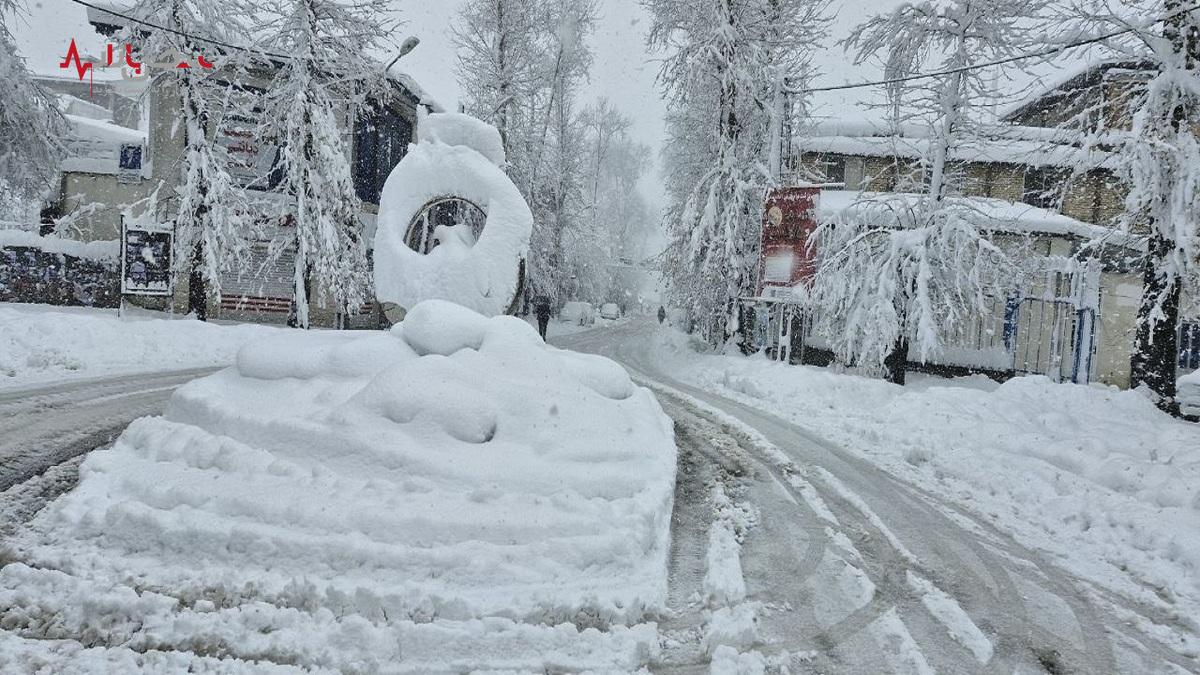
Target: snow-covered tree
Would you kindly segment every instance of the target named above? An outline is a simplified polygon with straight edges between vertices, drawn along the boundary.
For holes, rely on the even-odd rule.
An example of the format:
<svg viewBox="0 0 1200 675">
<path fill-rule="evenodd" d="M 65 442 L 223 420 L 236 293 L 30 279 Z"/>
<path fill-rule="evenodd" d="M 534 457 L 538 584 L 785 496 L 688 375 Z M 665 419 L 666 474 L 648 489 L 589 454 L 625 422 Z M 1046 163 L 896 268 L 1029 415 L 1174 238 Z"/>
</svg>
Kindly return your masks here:
<svg viewBox="0 0 1200 675">
<path fill-rule="evenodd" d="M 152 79 L 153 85 L 179 97 L 181 117 L 176 129 L 182 136 L 182 153 L 179 163 L 180 178 L 174 194 L 175 246 L 173 262 L 177 270 L 189 269 L 188 310 L 201 320 L 206 320 L 209 294 L 220 292 L 220 273 L 244 260 L 253 233 L 244 191 L 230 176 L 228 154 L 214 141 L 216 125 L 227 112 L 230 88 L 248 68 L 251 52 L 218 47 L 214 42 L 248 46 L 251 11 L 238 0 L 142 0 L 127 11 L 146 23 L 134 23 L 124 30 L 123 40 L 140 46 L 142 60 L 159 62 L 205 55 L 220 66 L 211 70 L 195 67 L 174 69 Z"/>
<path fill-rule="evenodd" d="M 578 91 L 592 63 L 588 42 L 596 17 L 596 0 L 468 0 L 451 32 L 458 52 L 457 73 L 463 85 L 465 111 L 495 125 L 502 132 L 509 163 L 508 171 L 533 209 L 535 220 L 528 274 L 527 295 L 542 294 L 565 300 L 564 296 L 576 291 L 567 262 L 567 243 L 584 214 L 583 137 L 579 121 Z"/>
<path fill-rule="evenodd" d="M 906 359 L 911 345 L 922 362 L 942 349 L 946 340 L 961 324 L 987 311 L 987 299 L 1002 294 L 998 270 L 1007 264 L 1005 254 L 985 238 L 990 225 L 968 201 L 956 196 L 954 151 L 978 136 L 979 109 L 997 98 L 995 71 L 976 68 L 979 64 L 1011 57 L 1031 47 L 1031 22 L 1042 12 L 1045 0 L 947 0 L 907 3 L 858 25 L 847 41 L 859 63 L 877 58 L 892 78 L 925 71 L 945 73 L 915 82 L 914 87 L 891 86 L 888 92 L 891 123 L 918 122 L 928 127 L 928 142 L 923 159 L 924 181 L 920 194 L 877 200 L 877 204 L 849 210 L 846 216 L 821 225 L 813 242 L 822 258 L 809 295 L 820 328 L 841 358 L 884 373 L 893 381 L 903 384 Z"/>
<path fill-rule="evenodd" d="M 646 202 L 639 189 L 639 182 L 650 166 L 650 149 L 630 137 L 633 119 L 602 98 L 584 109 L 580 117 L 584 138 L 584 215 L 581 226 L 569 232 L 567 265 L 586 291 L 581 297 L 595 302 L 620 301 L 636 291 L 638 276 L 626 263 L 645 257 L 644 244 L 654 223 Z"/>
<path fill-rule="evenodd" d="M 23 6 L 16 0 L 0 0 L 0 80 L 5 83 L 0 89 L 0 215 L 37 198 L 49 187 L 57 171 L 66 125 L 48 93 L 33 80 L 24 60 L 18 53 L 15 37 L 9 29 L 23 14 Z"/>
<path fill-rule="evenodd" d="M 1088 130 L 1087 146 L 1113 154 L 1109 163 L 1128 192 L 1118 227 L 1128 232 L 1147 234 L 1147 252 L 1143 264 L 1143 292 L 1138 312 L 1131 378 L 1133 386 L 1145 385 L 1158 395 L 1161 408 L 1174 409 L 1180 302 L 1183 289 L 1190 289 L 1193 297 L 1200 297 L 1200 141 L 1196 138 L 1200 123 L 1200 9 L 1185 0 L 1139 0 L 1135 2 L 1084 2 L 1065 6 L 1061 25 L 1079 27 L 1066 33 L 1070 37 L 1109 35 L 1102 43 L 1109 55 L 1141 64 L 1147 78 L 1143 84 L 1127 92 L 1128 116 L 1110 127 L 1108 114 L 1092 115 L 1099 123 Z"/>
<path fill-rule="evenodd" d="M 671 241 L 665 266 L 674 302 L 690 311 L 693 323 L 709 341 L 722 342 L 737 330 L 736 298 L 753 288 L 760 235 L 763 191 L 776 180 L 773 170 L 778 163 L 777 137 L 784 125 L 783 87 L 801 87 L 811 75 L 808 58 L 823 40 L 826 23 L 823 0 L 642 0 L 652 18 L 648 44 L 666 56 L 658 78 L 670 101 L 668 150 L 664 153 L 670 201 L 667 226 Z"/>
<path fill-rule="evenodd" d="M 262 29 L 269 36 L 264 51 L 291 56 L 281 63 L 264 98 L 263 132 L 278 138 L 281 146 L 279 169 L 283 175 L 281 190 L 289 196 L 287 211 L 294 230 L 290 249 L 294 254 L 293 284 L 297 326 L 309 326 L 310 282 L 320 286 L 320 301 L 331 300 L 340 311 L 355 310 L 364 303 L 369 281 L 360 215 L 361 205 L 354 189 L 344 126 L 352 126 L 354 114 L 370 96 L 385 96 L 383 66 L 367 54 L 384 45 L 389 31 L 386 2 L 379 0 L 345 3 L 334 0 L 281 0 L 277 19 Z"/>
</svg>

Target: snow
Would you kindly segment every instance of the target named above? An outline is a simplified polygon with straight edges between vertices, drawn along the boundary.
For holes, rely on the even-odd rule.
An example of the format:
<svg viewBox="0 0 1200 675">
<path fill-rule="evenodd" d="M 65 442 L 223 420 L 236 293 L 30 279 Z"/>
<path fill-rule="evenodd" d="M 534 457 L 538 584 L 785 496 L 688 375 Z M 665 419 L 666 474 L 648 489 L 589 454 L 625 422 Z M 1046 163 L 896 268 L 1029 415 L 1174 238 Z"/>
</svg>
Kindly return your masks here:
<svg viewBox="0 0 1200 675">
<path fill-rule="evenodd" d="M 1005 126 L 983 130 L 983 138 L 958 143 L 949 153 L 949 159 L 961 162 L 982 162 L 1037 166 L 1072 166 L 1081 163 L 1099 167 L 1110 161 L 1108 152 L 1080 149 L 1081 138 L 1072 138 L 1061 132 L 1053 134 L 1043 129 L 1019 126 Z M 904 125 L 901 136 L 893 136 L 885 125 L 868 122 L 846 122 L 839 120 L 816 125 L 809 131 L 793 140 L 794 150 L 807 153 L 829 153 L 852 156 L 873 157 L 901 157 L 916 159 L 929 156 L 931 141 L 928 128 L 920 125 Z"/>
<path fill-rule="evenodd" d="M 1102 240 L 1136 249 L 1145 250 L 1144 238 L 1118 232 L 1112 229 L 1089 224 L 1050 210 L 1000 199 L 980 197 L 960 197 L 955 200 L 979 215 L 980 227 L 993 232 L 1044 234 L 1078 237 L 1087 241 Z M 817 204 L 817 218 L 825 221 L 847 213 L 867 214 L 894 207 L 897 203 L 915 206 L 922 195 L 910 193 L 883 193 L 842 190 L 823 190 Z"/>
<path fill-rule="evenodd" d="M 927 490 L 989 519 L 1028 546 L 1052 552 L 1057 563 L 1079 576 L 1157 607 L 1176 606 L 1186 616 L 1200 616 L 1200 426 L 1167 417 L 1140 393 L 1096 385 L 1057 384 L 1042 376 L 1019 377 L 983 388 L 976 380 L 925 380 L 910 388 L 823 368 L 783 365 L 763 358 L 695 353 L 685 335 L 663 328 L 642 347 L 679 380 L 777 414 Z"/>
<path fill-rule="evenodd" d="M 956 601 L 929 581 L 908 570 L 906 573 L 909 586 L 920 595 L 923 604 L 935 618 L 945 626 L 950 636 L 969 650 L 981 664 L 986 664 L 991 660 L 993 653 L 993 645 Z"/>
<path fill-rule="evenodd" d="M 505 152 L 499 131 L 493 126 L 478 119 L 462 113 L 432 113 L 422 115 L 418 127 L 421 143 L 438 142 L 452 146 L 466 146 L 483 155 L 496 166 L 503 167 L 506 162 Z"/>
<path fill-rule="evenodd" d="M 752 527 L 757 517 L 751 506 L 732 502 L 722 485 L 718 484 L 712 487 L 712 499 L 716 517 L 709 528 L 709 543 L 706 555 L 706 571 L 702 583 L 702 587 L 708 607 L 718 607 L 740 603 L 746 598 L 746 588 L 740 559 L 742 543 L 748 530 Z"/>
<path fill-rule="evenodd" d="M 514 184 L 497 165 L 471 147 L 429 140 L 413 145 L 384 184 L 377 222 L 374 250 L 376 291 L 379 299 L 408 309 L 427 299 L 449 300 L 490 317 L 506 312 L 518 290 L 518 268 L 527 253 L 532 226 L 532 213 Z M 404 243 L 408 228 L 421 209 L 434 200 L 453 195 L 477 204 L 487 215 L 483 230 L 474 246 L 451 236 L 425 256 L 412 250 Z M 458 120 L 439 127 L 457 141 L 468 140 L 460 134 L 467 125 Z"/>
<path fill-rule="evenodd" d="M 754 645 L 759 639 L 757 620 L 757 614 L 762 604 L 755 602 L 745 602 L 731 607 L 724 607 L 712 612 L 703 642 L 706 653 L 713 654 L 722 646 L 744 649 Z"/>
<path fill-rule="evenodd" d="M 403 322 L 387 333 L 281 332 L 243 346 L 233 367 L 181 387 L 173 396 L 163 417 L 138 419 L 113 445 L 82 462 L 78 488 L 52 503 L 9 542 L 11 563 L 0 570 L 0 622 L 19 643 L 18 668 L 38 661 L 85 671 L 88 662 L 125 662 L 145 672 L 162 666 L 123 651 L 167 650 L 191 668 L 216 655 L 237 672 L 256 660 L 344 672 L 635 670 L 654 658 L 659 646 L 655 618 L 666 610 L 669 534 L 676 461 L 672 424 L 649 391 L 634 386 L 624 370 L 606 359 L 549 348 L 526 322 L 513 317 L 486 318 L 440 300 L 414 306 Z"/>
<path fill-rule="evenodd" d="M 59 307 L 33 304 L 0 303 L 0 389 L 36 382 L 74 377 L 171 370 L 232 364 L 239 348 L 248 341 L 280 333 L 285 329 L 255 325 L 221 325 L 186 319 L 166 320 L 164 314 L 133 309 L 118 318 L 116 310 Z"/>
<path fill-rule="evenodd" d="M 763 675 L 766 671 L 766 661 L 760 653 L 756 652 L 740 653 L 731 646 L 719 646 L 713 654 L 710 666 L 710 675 Z"/>
<path fill-rule="evenodd" d="M 120 240 L 103 240 L 87 242 L 51 236 L 39 236 L 36 232 L 12 229 L 0 229 L 0 247 L 33 247 L 49 253 L 54 253 L 92 260 L 118 261 L 120 256 Z"/>
</svg>

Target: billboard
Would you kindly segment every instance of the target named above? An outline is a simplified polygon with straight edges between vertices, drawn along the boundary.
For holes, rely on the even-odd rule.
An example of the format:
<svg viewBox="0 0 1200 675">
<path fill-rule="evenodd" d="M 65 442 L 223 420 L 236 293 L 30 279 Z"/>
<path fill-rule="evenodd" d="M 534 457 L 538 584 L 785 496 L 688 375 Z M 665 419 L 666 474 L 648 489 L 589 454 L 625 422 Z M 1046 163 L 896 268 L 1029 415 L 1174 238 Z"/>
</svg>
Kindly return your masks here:
<svg viewBox="0 0 1200 675">
<path fill-rule="evenodd" d="M 123 226 L 121 265 L 121 294 L 155 296 L 166 296 L 172 293 L 171 279 L 173 232 L 171 224 L 161 224 L 127 225 Z"/>
<path fill-rule="evenodd" d="M 814 253 L 808 249 L 808 239 L 816 227 L 815 211 L 820 195 L 820 187 L 782 187 L 769 190 L 766 197 L 762 230 L 761 255 L 758 295 L 771 295 L 774 289 L 794 287 L 811 278 L 815 271 Z"/>
</svg>

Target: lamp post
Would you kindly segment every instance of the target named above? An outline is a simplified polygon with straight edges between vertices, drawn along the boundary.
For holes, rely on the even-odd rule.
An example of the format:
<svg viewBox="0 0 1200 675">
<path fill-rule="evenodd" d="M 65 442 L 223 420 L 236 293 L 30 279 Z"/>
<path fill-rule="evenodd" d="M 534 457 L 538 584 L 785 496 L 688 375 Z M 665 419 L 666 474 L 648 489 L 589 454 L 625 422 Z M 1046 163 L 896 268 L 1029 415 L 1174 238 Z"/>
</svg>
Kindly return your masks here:
<svg viewBox="0 0 1200 675">
<path fill-rule="evenodd" d="M 415 36 L 408 36 L 401 45 L 398 54 L 387 65 L 385 69 L 385 73 L 389 71 L 400 59 L 409 53 L 420 44 L 420 39 Z"/>
</svg>

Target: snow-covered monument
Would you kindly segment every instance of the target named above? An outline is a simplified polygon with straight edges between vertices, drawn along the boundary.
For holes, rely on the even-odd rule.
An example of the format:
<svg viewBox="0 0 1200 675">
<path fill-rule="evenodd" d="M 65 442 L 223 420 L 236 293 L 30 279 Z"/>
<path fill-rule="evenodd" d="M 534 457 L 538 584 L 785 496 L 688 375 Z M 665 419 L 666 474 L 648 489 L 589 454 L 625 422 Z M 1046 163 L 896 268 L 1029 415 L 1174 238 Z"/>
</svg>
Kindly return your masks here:
<svg viewBox="0 0 1200 675">
<path fill-rule="evenodd" d="M 384 183 L 377 222 L 374 250 L 376 293 L 394 321 L 424 299 L 450 300 L 488 316 L 512 313 L 522 290 L 533 218 L 529 206 L 504 171 L 505 155 L 497 129 L 464 114 L 432 113 L 420 117 L 420 138 Z"/>
</svg>

